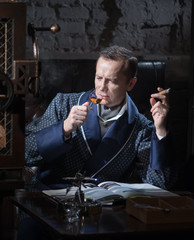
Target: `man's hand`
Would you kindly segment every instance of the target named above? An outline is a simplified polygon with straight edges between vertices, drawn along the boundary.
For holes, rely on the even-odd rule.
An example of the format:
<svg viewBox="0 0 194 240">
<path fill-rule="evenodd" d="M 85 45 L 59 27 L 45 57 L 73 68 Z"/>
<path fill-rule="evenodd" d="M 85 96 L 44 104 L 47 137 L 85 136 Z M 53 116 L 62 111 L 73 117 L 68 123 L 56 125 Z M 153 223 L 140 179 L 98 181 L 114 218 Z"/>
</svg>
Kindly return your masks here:
<svg viewBox="0 0 194 240">
<path fill-rule="evenodd" d="M 63 133 L 65 137 L 69 137 L 72 132 L 76 130 L 78 126 L 83 125 L 83 124 L 87 118 L 88 114 L 88 112 L 89 102 L 85 102 L 84 104 L 80 106 L 78 105 L 73 106 L 66 120 L 64 120 L 63 127 Z"/>
<path fill-rule="evenodd" d="M 152 107 L 150 111 L 151 111 L 154 122 L 155 127 L 156 129 L 156 133 L 161 136 L 164 137 L 166 136 L 166 125 L 167 117 L 169 110 L 169 98 L 168 94 L 161 94 L 159 93 L 164 89 L 160 88 L 158 88 L 156 89 L 160 92 L 154 94 L 151 94 L 150 103 Z M 159 101 L 156 101 L 156 99 L 159 99 Z"/>
</svg>

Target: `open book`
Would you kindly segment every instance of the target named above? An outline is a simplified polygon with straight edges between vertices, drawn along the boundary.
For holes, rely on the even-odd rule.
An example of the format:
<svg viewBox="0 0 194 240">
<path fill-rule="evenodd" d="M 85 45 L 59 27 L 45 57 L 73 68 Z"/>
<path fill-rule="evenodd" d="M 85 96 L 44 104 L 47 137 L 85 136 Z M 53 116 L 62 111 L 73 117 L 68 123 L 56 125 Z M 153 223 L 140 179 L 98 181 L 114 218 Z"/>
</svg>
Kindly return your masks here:
<svg viewBox="0 0 194 240">
<path fill-rule="evenodd" d="M 158 197 L 163 196 L 177 196 L 177 194 L 171 192 L 152 185 L 151 184 L 143 183 L 130 183 L 132 184 L 111 181 L 101 182 L 98 186 L 90 183 L 84 183 L 84 184 L 81 189 L 83 191 L 85 199 L 99 200 L 103 204 L 112 204 L 113 202 L 123 200 L 128 198 L 144 196 L 150 196 L 150 197 L 154 196 Z M 45 190 L 43 190 L 43 193 L 50 197 L 54 197 L 60 199 L 65 199 L 72 198 L 76 195 L 75 194 L 78 189 L 78 187 L 72 187 L 69 189 Z"/>
</svg>

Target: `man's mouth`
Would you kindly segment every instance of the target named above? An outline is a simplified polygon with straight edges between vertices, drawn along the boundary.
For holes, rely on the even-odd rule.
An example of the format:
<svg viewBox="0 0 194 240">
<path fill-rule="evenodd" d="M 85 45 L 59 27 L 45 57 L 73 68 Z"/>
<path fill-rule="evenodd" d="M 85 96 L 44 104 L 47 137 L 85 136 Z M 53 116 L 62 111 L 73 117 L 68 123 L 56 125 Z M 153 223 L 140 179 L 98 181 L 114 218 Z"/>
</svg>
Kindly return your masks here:
<svg viewBox="0 0 194 240">
<path fill-rule="evenodd" d="M 102 94 L 98 94 L 98 97 L 103 99 L 105 100 L 109 97 L 106 95 Z"/>
</svg>

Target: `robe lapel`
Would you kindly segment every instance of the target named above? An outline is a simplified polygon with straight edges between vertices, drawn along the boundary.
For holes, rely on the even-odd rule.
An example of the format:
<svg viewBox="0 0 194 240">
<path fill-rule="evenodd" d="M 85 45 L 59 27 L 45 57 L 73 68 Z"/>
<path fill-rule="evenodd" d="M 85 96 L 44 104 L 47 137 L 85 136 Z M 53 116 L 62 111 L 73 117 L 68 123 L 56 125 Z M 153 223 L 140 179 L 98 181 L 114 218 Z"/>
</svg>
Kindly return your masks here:
<svg viewBox="0 0 194 240">
<path fill-rule="evenodd" d="M 134 104 L 127 95 L 127 106 L 128 110 L 116 121 L 113 123 L 102 139 L 101 136 L 100 126 L 97 115 L 97 109 L 96 105 L 92 105 L 93 109 L 89 111 L 87 120 L 82 127 L 82 130 L 89 148 L 91 152 L 92 156 L 86 163 L 86 169 L 87 175 L 91 175 L 97 171 L 115 156 L 116 156 L 125 144 L 128 139 L 133 128 L 135 123 L 135 119 L 137 110 Z M 88 100 L 89 93 L 85 93 L 81 99 L 80 104 L 82 104 Z"/>
<path fill-rule="evenodd" d="M 88 117 L 82 127 L 81 125 L 82 134 L 83 134 L 88 147 L 91 154 L 94 152 L 97 146 L 100 142 L 101 140 L 101 136 L 100 125 L 98 120 L 97 111 L 97 106 L 98 105 L 94 104 L 92 105 L 92 109 L 88 111 Z M 79 104 L 81 105 L 86 102 L 89 101 L 89 93 L 94 90 L 92 90 L 87 92 L 81 97 Z"/>
<path fill-rule="evenodd" d="M 115 156 L 116 156 L 125 144 L 133 128 L 134 124 L 135 123 L 129 124 L 127 124 L 127 112 L 124 112 L 126 113 L 111 125 L 111 126 L 100 142 L 92 156 L 88 161 L 86 165 L 86 171 L 88 175 L 92 175 L 93 174 L 106 164 Z"/>
</svg>

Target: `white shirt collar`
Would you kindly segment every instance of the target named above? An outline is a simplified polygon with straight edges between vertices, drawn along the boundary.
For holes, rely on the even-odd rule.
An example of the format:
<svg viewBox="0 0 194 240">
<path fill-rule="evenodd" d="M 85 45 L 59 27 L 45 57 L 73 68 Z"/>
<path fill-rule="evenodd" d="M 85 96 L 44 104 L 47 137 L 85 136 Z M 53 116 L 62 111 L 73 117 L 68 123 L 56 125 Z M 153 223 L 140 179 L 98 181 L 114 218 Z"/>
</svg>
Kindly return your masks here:
<svg viewBox="0 0 194 240">
<path fill-rule="evenodd" d="M 99 115 L 99 104 L 97 104 L 97 114 L 100 119 L 104 122 L 107 122 L 116 120 L 122 116 L 126 110 L 127 108 L 127 104 L 126 99 L 125 97 L 125 102 L 121 109 L 117 115 L 107 120 L 105 120 L 101 117 Z"/>
</svg>

